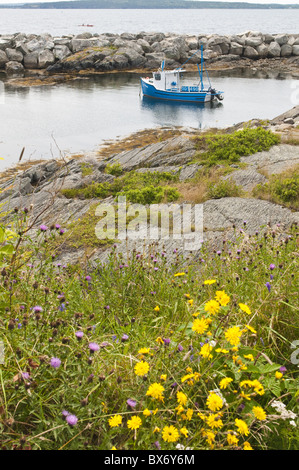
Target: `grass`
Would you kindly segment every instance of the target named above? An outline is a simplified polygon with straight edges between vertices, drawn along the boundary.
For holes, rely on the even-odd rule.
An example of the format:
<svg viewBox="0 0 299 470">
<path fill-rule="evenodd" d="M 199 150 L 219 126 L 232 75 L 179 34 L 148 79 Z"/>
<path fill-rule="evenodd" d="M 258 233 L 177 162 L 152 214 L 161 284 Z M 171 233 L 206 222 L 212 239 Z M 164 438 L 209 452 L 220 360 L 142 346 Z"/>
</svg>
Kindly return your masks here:
<svg viewBox="0 0 299 470">
<path fill-rule="evenodd" d="M 99 198 L 103 199 L 111 196 L 115 197 L 122 196 L 126 196 L 129 202 L 143 204 L 159 203 L 163 201 L 170 202 L 177 200 L 179 196 L 178 190 L 168 185 L 169 182 L 178 181 L 178 176 L 169 172 L 147 172 L 143 173 L 135 171 L 131 171 L 120 176 L 116 176 L 112 182 L 96 183 L 92 183 L 85 187 L 77 189 L 65 189 L 61 191 L 64 196 L 68 198 L 82 198 L 86 199 L 95 198 Z M 121 169 L 115 167 L 109 168 L 107 172 L 121 174 Z"/>
<path fill-rule="evenodd" d="M 235 229 L 235 242 L 223 241 L 221 250 L 215 252 L 203 247 L 200 257 L 188 263 L 177 253 L 157 253 L 153 245 L 147 254 L 132 252 L 129 257 L 120 256 L 112 246 L 108 263 L 93 267 L 64 266 L 56 261 L 50 247 L 53 239 L 62 244 L 67 232 L 60 235 L 57 230 L 39 229 L 33 239 L 30 231 L 25 233 L 28 222 L 26 213 L 16 212 L 9 232 L 2 231 L 2 247 L 12 246 L 1 259 L 0 295 L 0 338 L 5 348 L 4 364 L 0 365 L 0 449 L 5 450 L 28 449 L 98 450 L 105 449 L 141 450 L 173 450 L 178 445 L 200 450 L 211 449 L 218 450 L 252 448 L 258 450 L 298 449 L 298 418 L 298 367 L 292 360 L 291 342 L 298 340 L 298 287 L 299 281 L 298 228 L 295 224 L 286 235 L 279 226 L 265 228 L 250 237 L 245 224 Z M 288 418 L 284 420 L 273 406 L 275 401 L 286 407 Z"/>
<path fill-rule="evenodd" d="M 295 210 L 299 210 L 299 164 L 295 168 L 289 169 L 283 172 L 278 175 L 271 175 L 267 183 L 257 185 L 254 189 L 253 192 L 254 197 L 267 200 L 275 203 L 283 205 L 291 209 Z"/>
<path fill-rule="evenodd" d="M 265 150 L 269 150 L 274 145 L 278 144 L 280 141 L 280 137 L 266 130 L 261 127 L 254 129 L 246 128 L 229 134 L 221 132 L 212 133 L 208 132 L 201 136 L 197 136 L 195 139 L 198 152 L 195 158 L 195 160 L 209 167 L 219 164 L 229 164 L 239 162 L 240 157 L 250 155 Z"/>
</svg>

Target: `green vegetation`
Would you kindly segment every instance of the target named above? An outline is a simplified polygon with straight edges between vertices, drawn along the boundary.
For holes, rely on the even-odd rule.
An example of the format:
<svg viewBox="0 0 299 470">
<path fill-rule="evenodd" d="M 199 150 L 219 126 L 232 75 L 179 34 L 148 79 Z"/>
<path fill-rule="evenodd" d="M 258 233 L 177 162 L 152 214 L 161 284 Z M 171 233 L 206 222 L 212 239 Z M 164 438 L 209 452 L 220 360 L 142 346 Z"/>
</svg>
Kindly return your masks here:
<svg viewBox="0 0 299 470">
<path fill-rule="evenodd" d="M 178 176 L 169 172 L 145 172 L 131 171 L 121 176 L 116 176 L 112 182 L 97 183 L 93 183 L 85 187 L 78 189 L 68 189 L 62 190 L 62 194 L 68 198 L 99 198 L 103 199 L 111 196 L 115 197 L 122 196 L 126 196 L 129 202 L 144 204 L 158 203 L 164 200 L 171 202 L 178 199 L 179 195 L 177 190 L 167 185 L 168 182 L 177 181 Z M 121 167 L 114 165 L 105 170 L 111 174 L 121 172 Z"/>
<path fill-rule="evenodd" d="M 213 199 L 217 199 L 227 197 L 241 197 L 243 192 L 241 187 L 239 186 L 234 182 L 230 180 L 223 180 L 217 183 L 211 184 L 210 183 L 208 190 L 207 197 Z"/>
<path fill-rule="evenodd" d="M 280 140 L 279 136 L 276 135 L 269 131 L 261 127 L 254 129 L 247 128 L 230 134 L 214 133 L 212 134 L 208 133 L 202 136 L 196 137 L 196 144 L 199 151 L 195 160 L 207 166 L 213 166 L 219 164 L 229 164 L 239 162 L 240 157 L 250 155 L 260 151 L 269 150 L 274 145 L 278 144 Z"/>
<path fill-rule="evenodd" d="M 299 210 L 299 165 L 296 168 L 286 171 L 278 175 L 272 175 L 267 183 L 257 185 L 253 192 L 254 196 L 263 199 L 269 200 L 269 201 L 284 205 L 292 209 Z"/>
<path fill-rule="evenodd" d="M 41 225 L 36 233 L 29 229 L 27 211 L 16 211 L 11 220 L 12 239 L 5 224 L 1 223 L 1 247 L 6 246 L 6 238 L 12 243 L 13 253 L 2 265 L 0 280 L 0 340 L 4 346 L 4 357 L 0 366 L 0 450 L 7 450 L 105 450 L 176 449 L 177 444 L 197 450 L 212 449 L 298 450 L 298 352 L 290 346 L 299 334 L 298 310 L 299 259 L 297 253 L 298 226 L 294 225 L 286 236 L 279 227 L 272 227 L 248 237 L 245 224 L 236 228 L 235 241 L 223 243 L 221 251 L 215 252 L 203 248 L 199 259 L 188 263 L 177 253 L 158 253 L 150 246 L 148 255 L 134 252 L 125 257 L 118 255 L 114 246 L 106 265 L 84 267 L 64 265 L 57 261 L 50 247 L 53 241 L 62 245 L 68 234 L 58 226 L 51 228 Z"/>
<path fill-rule="evenodd" d="M 81 165 L 81 169 L 82 175 L 83 177 L 92 174 L 93 170 L 93 169 L 92 165 L 88 164 L 84 162 L 82 162 Z"/>
</svg>

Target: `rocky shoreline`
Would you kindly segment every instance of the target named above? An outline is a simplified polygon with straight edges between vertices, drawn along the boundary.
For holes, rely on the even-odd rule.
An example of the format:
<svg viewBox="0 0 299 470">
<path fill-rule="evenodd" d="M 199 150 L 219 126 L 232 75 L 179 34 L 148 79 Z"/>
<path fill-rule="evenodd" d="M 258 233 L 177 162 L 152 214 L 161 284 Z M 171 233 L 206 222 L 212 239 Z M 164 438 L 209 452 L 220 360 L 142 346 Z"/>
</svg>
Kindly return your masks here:
<svg viewBox="0 0 299 470">
<path fill-rule="evenodd" d="M 66 230 L 65 237 L 57 255 L 61 263 L 75 264 L 82 261 L 92 263 L 97 260 L 104 263 L 111 251 L 111 245 L 98 244 L 87 246 L 81 231 L 87 230 L 88 239 L 94 230 L 91 225 L 95 220 L 95 207 L 101 203 L 113 203 L 113 196 L 103 199 L 96 197 L 88 199 L 78 197 L 70 198 L 66 197 L 62 190 L 75 190 L 93 184 L 112 182 L 116 177 L 106 171 L 109 166 L 120 165 L 124 174 L 131 171 L 143 172 L 169 172 L 178 176 L 180 183 L 190 183 L 201 167 L 194 159 L 197 151 L 195 137 L 201 132 L 194 129 L 193 132 L 182 129 L 171 136 L 167 135 L 164 139 L 159 134 L 155 141 L 146 145 L 139 143 L 126 147 L 125 140 L 118 146 L 111 144 L 103 155 L 84 155 L 80 158 L 59 161 L 51 159 L 28 166 L 21 166 L 12 173 L 6 172 L 0 176 L 0 198 L 2 211 L 16 211 L 31 207 L 30 214 L 36 228 L 42 223 L 50 227 L 58 223 Z M 286 228 L 294 223 L 299 224 L 299 213 L 275 203 L 253 197 L 253 190 L 258 184 L 267 182 L 270 177 L 299 167 L 299 105 L 263 125 L 264 128 L 283 136 L 296 138 L 296 144 L 282 140 L 268 151 L 263 151 L 242 158 L 238 164 L 231 165 L 231 171 L 228 176 L 220 177 L 224 180 L 229 178 L 241 187 L 244 193 L 243 197 L 223 197 L 219 199 L 208 199 L 203 202 L 204 228 L 204 240 L 212 247 L 219 249 L 224 240 L 233 240 L 235 235 L 235 227 L 242 228 L 243 221 L 246 221 L 248 234 L 252 233 L 264 226 L 278 224 Z M 148 242 L 141 240 L 138 245 L 134 240 L 117 241 L 117 252 L 124 254 L 133 250 L 143 251 Z M 169 240 L 159 240 L 155 249 L 171 251 L 176 250 L 183 251 L 182 241 L 170 238 Z M 249 124 L 241 123 L 226 132 L 232 132 Z M 257 127 L 262 124 L 257 120 L 252 120 L 250 126 Z M 184 202 L 193 202 L 187 198 Z M 198 252 L 190 255 L 197 256 Z"/>
<path fill-rule="evenodd" d="M 299 68 L 299 34 L 264 34 L 260 32 L 250 31 L 241 34 L 227 36 L 209 35 L 179 35 L 171 33 L 149 32 L 113 34 L 92 34 L 88 32 L 60 37 L 53 37 L 49 34 L 38 35 L 18 33 L 10 35 L 0 35 L 0 71 L 4 71 L 8 77 L 20 77 L 33 74 L 50 76 L 54 74 L 78 74 L 86 71 L 97 72 L 102 72 L 126 70 L 152 70 L 159 67 L 162 60 L 166 59 L 166 67 L 176 67 L 181 65 L 189 59 L 188 66 L 192 68 L 199 60 L 200 56 L 195 52 L 203 45 L 204 57 L 207 64 L 220 67 L 225 67 L 234 65 L 271 67 L 277 69 L 291 70 L 296 74 Z"/>
</svg>

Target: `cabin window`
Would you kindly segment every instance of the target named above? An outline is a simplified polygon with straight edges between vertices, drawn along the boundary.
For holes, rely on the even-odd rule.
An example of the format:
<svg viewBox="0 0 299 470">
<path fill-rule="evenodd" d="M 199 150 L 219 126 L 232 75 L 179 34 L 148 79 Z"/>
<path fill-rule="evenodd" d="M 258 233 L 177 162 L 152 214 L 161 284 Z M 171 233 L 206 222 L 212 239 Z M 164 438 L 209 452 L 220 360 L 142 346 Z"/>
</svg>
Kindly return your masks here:
<svg viewBox="0 0 299 470">
<path fill-rule="evenodd" d="M 155 73 L 154 76 L 155 80 L 157 81 L 161 80 L 161 74 L 159 73 Z"/>
</svg>

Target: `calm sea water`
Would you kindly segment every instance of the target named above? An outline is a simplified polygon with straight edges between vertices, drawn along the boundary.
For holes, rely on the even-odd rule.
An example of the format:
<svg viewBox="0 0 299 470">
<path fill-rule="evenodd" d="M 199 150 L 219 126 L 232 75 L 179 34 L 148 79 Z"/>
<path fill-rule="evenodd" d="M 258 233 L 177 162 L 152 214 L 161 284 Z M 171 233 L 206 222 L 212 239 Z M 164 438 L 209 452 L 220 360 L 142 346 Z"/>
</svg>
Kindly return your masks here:
<svg viewBox="0 0 299 470">
<path fill-rule="evenodd" d="M 18 32 L 39 34 L 47 32 L 55 36 L 80 33 L 84 31 L 90 31 L 94 33 L 108 32 L 113 33 L 149 31 L 170 32 L 185 34 L 213 33 L 222 34 L 233 34 L 251 30 L 267 33 L 299 33 L 299 10 L 217 10 L 213 9 L 201 10 L 90 10 L 59 10 L 46 10 L 0 9 L 0 34 L 5 34 Z M 94 26 L 85 28 L 83 24 L 90 24 Z"/>
<path fill-rule="evenodd" d="M 232 75 L 211 74 L 212 85 L 225 92 L 225 100 L 218 106 L 208 104 L 202 107 L 198 105 L 161 102 L 143 99 L 139 94 L 140 88 L 139 75 L 127 73 L 115 74 L 106 74 L 54 86 L 20 89 L 5 88 L 4 99 L 0 105 L 0 156 L 5 159 L 0 161 L 0 169 L 6 168 L 17 161 L 23 147 L 25 147 L 23 160 L 58 157 L 61 152 L 65 155 L 96 150 L 105 140 L 123 137 L 142 129 L 164 126 L 183 126 L 195 128 L 216 127 L 224 127 L 254 118 L 271 119 L 294 106 L 293 98 L 294 86 L 299 84 L 292 79 L 248 78 L 248 74 L 240 71 Z M 190 74 L 190 78 L 198 80 L 198 76 Z"/>
</svg>

